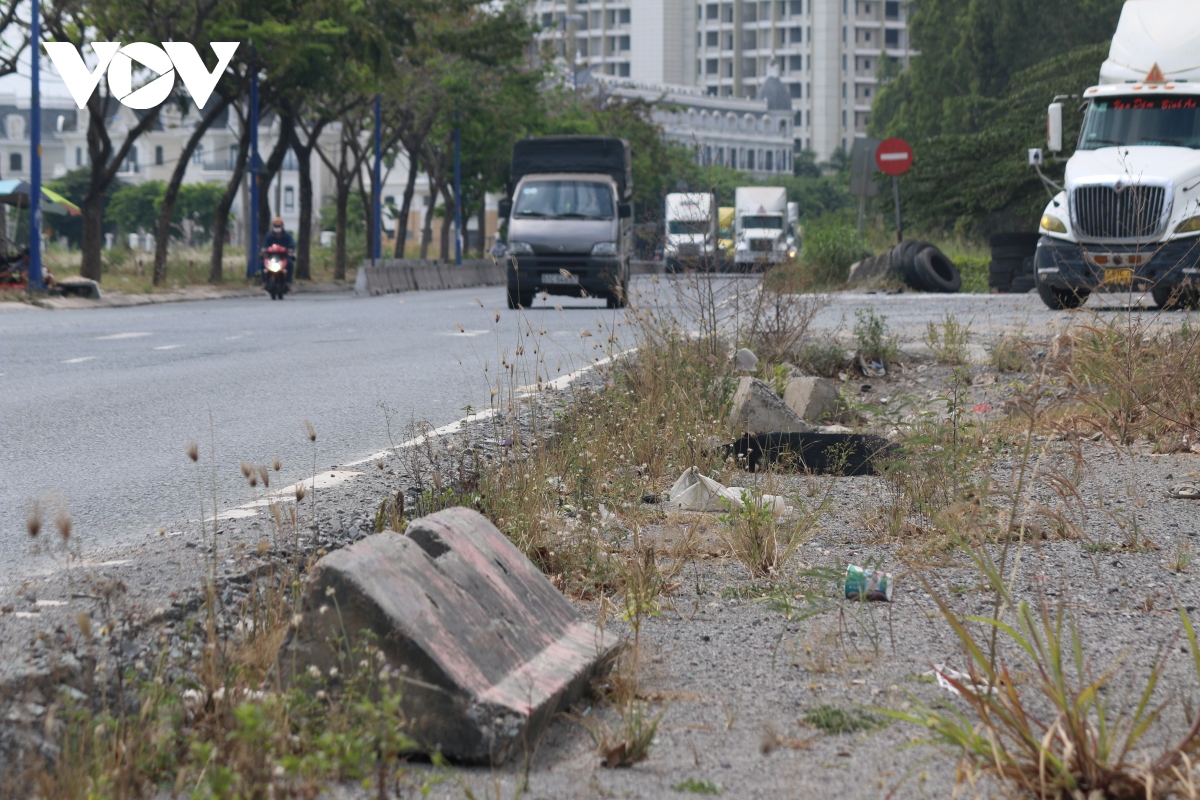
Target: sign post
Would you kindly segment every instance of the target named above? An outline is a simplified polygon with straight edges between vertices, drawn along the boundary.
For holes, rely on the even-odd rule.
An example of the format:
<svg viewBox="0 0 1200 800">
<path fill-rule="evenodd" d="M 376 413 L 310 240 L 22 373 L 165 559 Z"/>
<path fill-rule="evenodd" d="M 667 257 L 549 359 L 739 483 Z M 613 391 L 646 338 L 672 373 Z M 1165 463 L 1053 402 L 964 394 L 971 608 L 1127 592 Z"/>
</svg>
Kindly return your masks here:
<svg viewBox="0 0 1200 800">
<path fill-rule="evenodd" d="M 892 177 L 897 237 L 898 242 L 903 241 L 898 177 L 907 172 L 911 168 L 913 161 L 913 152 L 911 147 L 904 139 L 892 138 L 882 142 L 876 151 L 875 158 L 879 170 Z"/>
<path fill-rule="evenodd" d="M 40 82 L 40 15 L 39 0 L 34 0 L 32 6 L 30 32 L 31 52 L 31 78 L 30 135 L 30 184 L 29 223 L 29 266 L 27 276 L 27 286 L 29 290 L 40 291 L 45 289 L 42 266 L 41 239 L 42 228 L 41 207 L 41 186 L 42 178 Z"/>
<path fill-rule="evenodd" d="M 851 153 L 850 194 L 859 198 L 859 208 L 857 229 L 860 237 L 862 233 L 866 201 L 870 197 L 875 197 L 878 193 L 878 185 L 873 176 L 876 152 L 881 140 L 869 137 L 855 137 Z"/>
</svg>

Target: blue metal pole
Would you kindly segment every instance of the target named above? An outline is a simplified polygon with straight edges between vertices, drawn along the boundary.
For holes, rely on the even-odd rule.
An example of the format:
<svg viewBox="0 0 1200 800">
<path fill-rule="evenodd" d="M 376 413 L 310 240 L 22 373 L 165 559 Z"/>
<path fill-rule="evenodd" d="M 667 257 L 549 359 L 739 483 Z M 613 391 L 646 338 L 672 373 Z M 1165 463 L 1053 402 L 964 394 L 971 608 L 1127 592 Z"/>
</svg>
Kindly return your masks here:
<svg viewBox="0 0 1200 800">
<path fill-rule="evenodd" d="M 373 260 L 379 260 L 382 256 L 382 228 L 381 165 L 382 161 L 381 146 L 381 97 L 377 94 L 375 100 L 374 154 L 375 158 L 373 173 L 373 213 L 374 225 Z"/>
<path fill-rule="evenodd" d="M 31 95 L 30 118 L 30 173 L 29 252 L 28 289 L 42 290 L 46 287 L 43 278 L 41 244 L 41 123 L 40 90 L 40 15 L 39 0 L 31 0 Z"/>
<path fill-rule="evenodd" d="M 455 264 L 461 266 L 462 262 L 462 214 L 461 191 L 461 162 L 460 141 L 459 114 L 456 110 L 455 118 L 457 123 L 454 134 L 455 156 L 454 169 L 455 219 Z"/>
<path fill-rule="evenodd" d="M 259 242 L 258 219 L 259 191 L 259 177 L 260 167 L 258 151 L 258 136 L 259 114 L 258 81 L 257 71 L 252 76 L 250 88 L 250 106 L 248 123 L 250 127 L 250 192 L 247 252 L 247 278 L 253 277 L 260 269 L 258 254 Z"/>
</svg>

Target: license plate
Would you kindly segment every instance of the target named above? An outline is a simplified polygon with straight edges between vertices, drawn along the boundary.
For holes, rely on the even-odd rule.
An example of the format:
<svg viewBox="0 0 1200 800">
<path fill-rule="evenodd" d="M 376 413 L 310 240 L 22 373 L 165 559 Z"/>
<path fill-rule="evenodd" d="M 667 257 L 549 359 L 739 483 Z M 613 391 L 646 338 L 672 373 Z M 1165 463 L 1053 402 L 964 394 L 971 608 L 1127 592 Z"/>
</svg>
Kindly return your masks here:
<svg viewBox="0 0 1200 800">
<path fill-rule="evenodd" d="M 1106 269 L 1104 277 L 1104 284 L 1112 284 L 1123 285 L 1132 283 L 1133 273 L 1133 269 Z"/>
<path fill-rule="evenodd" d="M 579 284 L 578 277 L 570 273 L 560 272 L 555 273 L 542 273 L 541 280 L 543 284 Z"/>
</svg>

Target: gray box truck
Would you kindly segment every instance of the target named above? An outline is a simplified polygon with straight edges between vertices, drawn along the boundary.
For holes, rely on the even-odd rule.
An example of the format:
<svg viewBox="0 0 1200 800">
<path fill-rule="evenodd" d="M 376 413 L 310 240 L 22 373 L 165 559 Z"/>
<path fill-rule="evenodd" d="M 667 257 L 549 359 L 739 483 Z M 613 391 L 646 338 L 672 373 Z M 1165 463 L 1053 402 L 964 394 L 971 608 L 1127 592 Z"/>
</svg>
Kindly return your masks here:
<svg viewBox="0 0 1200 800">
<path fill-rule="evenodd" d="M 507 196 L 500 204 L 500 217 L 508 220 L 507 247 L 507 300 L 509 308 L 528 307 L 539 290 L 554 295 L 604 297 L 611 309 L 625 306 L 629 283 L 633 216 L 630 143 L 620 138 L 591 136 L 555 136 L 524 139 L 514 145 Z"/>
</svg>

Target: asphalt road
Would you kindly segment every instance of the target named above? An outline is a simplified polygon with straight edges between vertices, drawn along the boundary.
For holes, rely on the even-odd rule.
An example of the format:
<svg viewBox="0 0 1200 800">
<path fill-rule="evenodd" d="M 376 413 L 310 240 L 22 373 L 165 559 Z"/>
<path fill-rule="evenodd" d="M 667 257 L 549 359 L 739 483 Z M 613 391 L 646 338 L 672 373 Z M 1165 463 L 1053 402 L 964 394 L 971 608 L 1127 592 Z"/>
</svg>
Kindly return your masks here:
<svg viewBox="0 0 1200 800">
<path fill-rule="evenodd" d="M 383 403 L 394 412 L 391 439 L 401 442 L 405 423 L 419 419 L 438 427 L 463 417 L 465 407 L 487 408 L 490 387 L 507 363 L 521 362 L 521 374 L 504 376 L 510 387 L 566 375 L 602 356 L 619 315 L 587 300 L 541 300 L 523 317 L 504 309 L 503 290 L 499 287 L 361 298 L 346 293 L 297 295 L 274 303 L 263 297 L 83 311 L 17 310 L 0 314 L 0 468 L 0 587 L 37 566 L 24 525 L 28 507 L 38 499 L 51 517 L 60 506 L 69 509 L 77 536 L 90 548 L 110 548 L 154 532 L 182 530 L 198 518 L 197 473 L 184 454 L 187 441 L 199 441 L 206 461 L 215 440 L 218 505 L 225 510 L 248 500 L 238 462 L 269 463 L 278 456 L 284 468 L 274 480 L 287 484 L 311 476 L 313 454 L 303 421 L 310 419 L 317 433 L 317 464 L 320 469 L 353 464 L 389 446 Z M 899 295 L 835 294 L 813 323 L 821 330 L 847 332 L 854 326 L 856 309 L 873 307 L 906 342 L 919 342 L 928 323 L 949 311 L 971 326 L 976 339 L 1021 326 L 1038 335 L 1069 315 L 1047 311 L 1035 295 Z M 640 278 L 635 288 L 673 303 L 669 279 Z M 1119 312 L 1129 298 L 1093 298 L 1087 306 Z M 618 326 L 618 348 L 632 344 L 629 329 Z M 1163 317 L 1178 323 L 1190 316 L 1177 312 Z M 211 496 L 211 478 L 204 475 L 205 493 Z"/>
<path fill-rule="evenodd" d="M 464 417 L 463 407 L 486 408 L 500 359 L 512 360 L 516 346 L 537 340 L 545 378 L 553 379 L 592 362 L 606 336 L 580 337 L 583 330 L 599 331 L 615 317 L 592 301 L 572 301 L 531 311 L 519 335 L 516 313 L 505 310 L 501 288 L 356 298 L 348 293 L 295 295 L 277 303 L 263 297 L 83 311 L 16 310 L 0 314 L 0 455 L 0 586 L 36 566 L 25 523 L 30 503 L 37 498 L 50 517 L 64 505 L 85 548 L 108 548 L 161 529 L 177 531 L 200 517 L 196 470 L 184 453 L 188 440 L 200 442 L 205 462 L 215 439 L 218 505 L 224 509 L 247 501 L 249 490 L 239 471 L 239 461 L 268 464 L 278 456 L 283 466 L 280 484 L 311 476 L 313 453 L 303 421 L 310 419 L 317 433 L 317 465 L 322 469 L 363 459 L 389 445 L 383 403 L 393 410 L 393 439 L 401 440 L 404 424 L 417 419 L 438 426 Z M 537 376 L 521 374 L 514 382 L 533 383 Z M 211 496 L 211 479 L 205 474 L 205 492 Z"/>
</svg>

